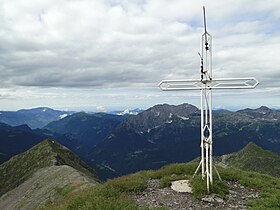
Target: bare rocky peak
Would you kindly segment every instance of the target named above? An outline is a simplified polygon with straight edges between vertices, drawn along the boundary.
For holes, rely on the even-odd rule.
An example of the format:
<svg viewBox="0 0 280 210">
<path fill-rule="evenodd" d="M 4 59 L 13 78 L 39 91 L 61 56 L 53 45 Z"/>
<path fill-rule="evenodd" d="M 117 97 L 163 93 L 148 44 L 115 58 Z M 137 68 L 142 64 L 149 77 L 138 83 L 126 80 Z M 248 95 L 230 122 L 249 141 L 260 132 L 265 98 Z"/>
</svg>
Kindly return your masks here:
<svg viewBox="0 0 280 210">
<path fill-rule="evenodd" d="M 168 116 L 169 118 L 169 113 L 173 114 L 174 115 L 179 115 L 185 117 L 186 117 L 191 114 L 199 112 L 199 109 L 196 107 L 190 104 L 186 103 L 179 105 L 170 105 L 166 104 L 156 105 L 146 110 L 146 112 L 150 112 L 155 114 L 156 115 L 161 115 Z"/>
<path fill-rule="evenodd" d="M 138 115 L 129 117 L 128 119 L 121 124 L 121 126 L 125 125 L 135 130 L 137 130 L 141 132 L 145 132 L 152 129 L 160 126 L 166 123 L 172 123 L 173 120 L 188 120 L 191 114 L 198 114 L 200 113 L 198 108 L 190 104 L 184 103 L 185 104 L 177 105 L 172 105 L 164 104 L 156 105 L 139 114 Z"/>
</svg>

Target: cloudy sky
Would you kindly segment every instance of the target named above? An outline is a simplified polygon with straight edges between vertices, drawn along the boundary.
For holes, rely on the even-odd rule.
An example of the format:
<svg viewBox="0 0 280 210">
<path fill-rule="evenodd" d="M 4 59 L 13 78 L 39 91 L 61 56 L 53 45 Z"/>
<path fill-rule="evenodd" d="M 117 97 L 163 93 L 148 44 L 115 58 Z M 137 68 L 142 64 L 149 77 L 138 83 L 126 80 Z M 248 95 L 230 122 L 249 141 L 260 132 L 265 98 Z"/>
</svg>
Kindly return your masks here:
<svg viewBox="0 0 280 210">
<path fill-rule="evenodd" d="M 199 79 L 199 58 L 197 54 L 200 48 L 202 30 L 202 5 L 206 5 L 208 31 L 213 35 L 213 77 L 255 77 L 262 83 L 254 90 L 240 91 L 214 91 L 214 108 L 236 109 L 264 105 L 280 109 L 280 67 L 279 63 L 280 53 L 280 0 L 228 0 L 224 1 L 212 0 L 141 0 L 0 0 L 0 110 L 9 110 L 45 106 L 60 109 L 100 111 L 128 108 L 146 108 L 159 103 L 177 104 L 187 102 L 200 105 L 199 91 L 169 92 L 161 92 L 157 86 L 161 79 Z"/>
</svg>

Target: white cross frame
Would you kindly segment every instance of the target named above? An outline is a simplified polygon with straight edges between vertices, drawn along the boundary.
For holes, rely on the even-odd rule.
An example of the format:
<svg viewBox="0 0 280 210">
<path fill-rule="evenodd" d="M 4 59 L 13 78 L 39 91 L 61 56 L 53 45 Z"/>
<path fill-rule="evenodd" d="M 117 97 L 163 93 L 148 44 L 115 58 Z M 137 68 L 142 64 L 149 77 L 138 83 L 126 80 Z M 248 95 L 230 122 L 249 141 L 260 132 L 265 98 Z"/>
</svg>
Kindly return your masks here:
<svg viewBox="0 0 280 210">
<path fill-rule="evenodd" d="M 172 80 L 162 80 L 158 85 L 162 91 L 201 90 L 201 160 L 195 172 L 194 177 L 198 171 L 201 166 L 202 180 L 206 175 L 207 189 L 209 193 L 209 184 L 213 185 L 213 175 L 212 144 L 213 140 L 212 131 L 213 124 L 212 123 L 212 90 L 219 89 L 253 89 L 260 83 L 257 79 L 253 77 L 243 78 L 228 78 L 212 79 L 212 39 L 211 35 L 207 32 L 206 27 L 205 7 L 203 7 L 204 23 L 204 32 L 202 35 L 202 54 L 199 54 L 201 58 L 201 79 Z M 221 179 L 219 174 L 217 170 L 216 171 L 220 179 Z"/>
</svg>

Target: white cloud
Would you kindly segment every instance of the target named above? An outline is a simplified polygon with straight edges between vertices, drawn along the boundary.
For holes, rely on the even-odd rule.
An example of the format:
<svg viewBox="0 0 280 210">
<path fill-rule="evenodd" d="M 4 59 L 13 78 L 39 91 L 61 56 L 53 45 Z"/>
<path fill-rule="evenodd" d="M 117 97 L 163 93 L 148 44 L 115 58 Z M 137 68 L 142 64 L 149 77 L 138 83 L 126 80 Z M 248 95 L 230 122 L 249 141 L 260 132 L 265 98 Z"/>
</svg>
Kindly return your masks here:
<svg viewBox="0 0 280 210">
<path fill-rule="evenodd" d="M 106 112 L 107 110 L 108 109 L 104 106 L 100 105 L 96 107 L 96 111 L 99 112 Z"/>
<path fill-rule="evenodd" d="M 84 97 L 80 106 L 90 106 L 95 107 L 110 101 L 104 97 L 99 97 L 96 92 L 116 95 L 120 92 L 124 94 L 122 100 L 115 106 L 128 106 L 140 104 L 144 106 L 167 100 L 161 92 L 158 98 L 151 96 L 157 94 L 156 84 L 162 79 L 199 78 L 199 59 L 196 52 L 200 50 L 200 38 L 202 31 L 202 3 L 206 4 L 207 22 L 209 31 L 213 36 L 213 76 L 221 77 L 256 76 L 262 83 L 257 97 L 266 96 L 267 91 L 274 95 L 278 93 L 280 71 L 277 65 L 280 52 L 280 32 L 279 28 L 280 20 L 280 3 L 276 0 L 263 1 L 259 0 L 198 1 L 194 0 L 140 0 L 136 1 L 120 0 L 34 0 L 30 1 L 18 0 L 1 0 L 0 5 L 0 72 L 2 92 L 1 98 L 7 101 L 3 107 L 10 107 L 10 103 L 18 103 L 14 107 L 20 106 L 18 100 L 22 98 L 29 98 L 30 102 L 24 102 L 22 106 L 37 106 L 40 97 L 44 97 L 44 105 L 63 106 L 78 97 Z M 172 93 L 176 97 L 182 98 L 183 93 Z M 143 97 L 152 102 L 143 102 Z M 58 99 L 57 95 L 63 95 L 62 99 Z M 186 93 L 191 96 L 197 93 Z M 59 92 L 53 91 L 56 87 Z M 183 100 L 177 99 L 175 103 Z"/>
</svg>

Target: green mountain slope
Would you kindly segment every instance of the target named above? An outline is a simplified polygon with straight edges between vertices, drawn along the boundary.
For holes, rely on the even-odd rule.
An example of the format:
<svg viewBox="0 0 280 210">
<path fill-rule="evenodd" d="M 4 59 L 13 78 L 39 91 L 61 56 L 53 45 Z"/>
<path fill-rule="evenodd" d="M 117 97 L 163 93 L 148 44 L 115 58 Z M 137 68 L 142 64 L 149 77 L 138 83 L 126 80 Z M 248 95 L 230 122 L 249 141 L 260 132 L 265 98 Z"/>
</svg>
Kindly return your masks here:
<svg viewBox="0 0 280 210">
<path fill-rule="evenodd" d="M 253 171 L 261 173 L 268 174 L 273 176 L 280 177 L 280 156 L 277 154 L 270 151 L 264 149 L 251 142 L 250 142 L 241 150 L 235 153 L 224 155 L 221 158 L 222 163 L 231 166 L 239 168 L 243 170 L 249 171 Z"/>
<path fill-rule="evenodd" d="M 95 172 L 69 150 L 61 145 L 51 140 L 46 140 L 33 147 L 29 150 L 12 158 L 8 161 L 0 165 L 0 187 L 0 209 L 14 209 L 16 208 L 31 209 L 43 206 L 48 202 L 52 202 L 61 195 L 82 189 L 95 186 L 98 182 Z"/>
</svg>

